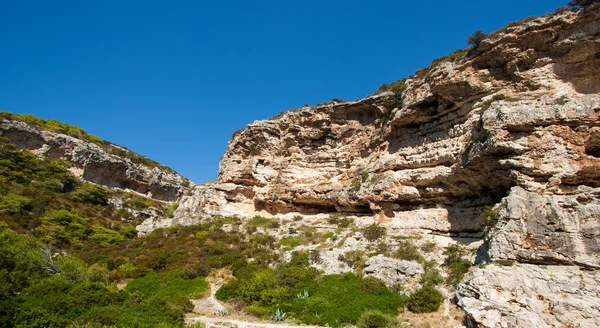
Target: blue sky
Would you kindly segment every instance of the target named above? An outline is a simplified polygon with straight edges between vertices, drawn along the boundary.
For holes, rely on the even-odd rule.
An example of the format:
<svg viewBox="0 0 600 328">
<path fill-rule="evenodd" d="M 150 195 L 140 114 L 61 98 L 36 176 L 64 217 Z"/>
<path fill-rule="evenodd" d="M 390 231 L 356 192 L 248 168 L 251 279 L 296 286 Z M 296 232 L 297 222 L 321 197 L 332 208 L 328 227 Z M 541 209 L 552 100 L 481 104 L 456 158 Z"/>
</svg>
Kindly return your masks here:
<svg viewBox="0 0 600 328">
<path fill-rule="evenodd" d="M 381 85 L 410 75 L 417 69 L 428 66 L 433 59 L 465 47 L 465 39 L 478 28 L 489 33 L 513 21 L 548 12 L 568 1 L 539 0 L 535 1 L 377 1 L 153 1 L 54 1 L 0 0 L 0 110 L 32 114 L 77 125 L 102 138 L 122 145 L 171 167 L 197 183 L 215 179 L 219 161 L 233 132 L 256 120 L 275 116 L 281 111 L 338 98 L 352 100 L 371 94 Z"/>
</svg>

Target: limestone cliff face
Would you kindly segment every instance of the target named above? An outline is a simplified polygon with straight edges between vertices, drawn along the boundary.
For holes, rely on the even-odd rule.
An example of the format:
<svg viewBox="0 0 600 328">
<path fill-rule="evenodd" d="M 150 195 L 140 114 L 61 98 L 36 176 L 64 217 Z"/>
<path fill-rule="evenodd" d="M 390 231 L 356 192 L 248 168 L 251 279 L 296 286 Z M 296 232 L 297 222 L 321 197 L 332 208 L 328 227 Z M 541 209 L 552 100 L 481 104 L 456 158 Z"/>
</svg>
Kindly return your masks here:
<svg viewBox="0 0 600 328">
<path fill-rule="evenodd" d="M 595 301 L 585 299 L 599 295 L 600 285 L 596 271 L 600 266 L 600 58 L 600 8 L 595 6 L 585 10 L 571 11 L 527 20 L 493 33 L 471 52 L 464 51 L 436 61 L 431 67 L 404 81 L 393 84 L 391 89 L 355 102 L 335 102 L 291 111 L 272 119 L 254 122 L 233 137 L 221 162 L 217 182 L 196 187 L 192 195 L 183 198 L 171 224 L 189 224 L 197 221 L 205 214 L 252 216 L 307 215 L 339 212 L 374 220 L 394 229 L 417 229 L 456 236 L 484 236 L 484 243 L 478 254 L 479 262 L 517 261 L 513 270 L 497 265 L 475 270 L 458 288 L 457 299 L 474 327 L 535 327 L 600 326 L 600 308 Z M 489 227 L 477 224 L 485 210 Z"/>
<path fill-rule="evenodd" d="M 101 147 L 96 144 L 67 135 L 39 129 L 20 121 L 3 119 L 0 122 L 0 137 L 4 137 L 21 148 L 25 148 L 37 154 L 54 159 L 65 159 L 72 163 L 71 172 L 87 181 L 106 186 L 126 189 L 145 194 L 157 200 L 174 201 L 183 194 L 190 182 L 175 172 L 165 167 L 159 166 L 152 167 L 132 162 L 130 158 L 140 157 L 129 150 L 113 144 L 108 144 Z"/>
<path fill-rule="evenodd" d="M 184 202 L 179 215 L 188 216 L 203 212 L 246 215 L 263 214 L 340 212 L 377 217 L 380 221 L 443 232 L 473 232 L 482 230 L 476 224 L 484 206 L 496 204 L 515 186 L 540 194 L 574 194 L 579 185 L 598 187 L 600 179 L 600 128 L 598 118 L 600 107 L 600 52 L 598 10 L 566 13 L 538 18 L 497 32 L 482 42 L 476 51 L 458 53 L 441 60 L 404 82 L 397 93 L 386 92 L 354 102 L 336 102 L 290 111 L 276 118 L 252 123 L 244 130 L 234 135 L 220 164 L 218 183 L 212 187 L 213 193 L 200 192 Z M 401 102 L 390 103 L 389 98 L 402 98 Z"/>
</svg>

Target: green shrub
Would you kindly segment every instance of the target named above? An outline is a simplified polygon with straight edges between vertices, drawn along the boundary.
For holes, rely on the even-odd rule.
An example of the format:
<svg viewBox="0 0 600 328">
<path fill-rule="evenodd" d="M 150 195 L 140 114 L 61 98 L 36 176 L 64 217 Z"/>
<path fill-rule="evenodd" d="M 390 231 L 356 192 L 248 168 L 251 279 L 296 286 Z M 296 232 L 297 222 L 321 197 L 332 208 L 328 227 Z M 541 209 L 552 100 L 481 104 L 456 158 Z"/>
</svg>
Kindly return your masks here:
<svg viewBox="0 0 600 328">
<path fill-rule="evenodd" d="M 399 241 L 398 247 L 394 254 L 396 258 L 409 261 L 413 261 L 422 262 L 424 261 L 423 257 L 419 254 L 418 249 L 413 243 L 408 240 L 404 241 Z"/>
<path fill-rule="evenodd" d="M 233 298 L 236 297 L 238 288 L 239 288 L 238 283 L 239 283 L 237 279 L 232 279 L 223 285 L 216 291 L 215 295 L 216 299 L 220 300 L 221 301 L 228 301 Z"/>
<path fill-rule="evenodd" d="M 256 227 L 265 227 L 270 225 L 273 220 L 267 218 L 256 216 L 249 222 L 248 223 L 249 226 Z"/>
<path fill-rule="evenodd" d="M 499 218 L 497 214 L 495 212 L 492 206 L 485 206 L 484 210 L 481 214 L 478 223 L 477 222 L 478 227 L 482 228 L 493 227 L 498 222 Z"/>
<path fill-rule="evenodd" d="M 202 277 L 198 277 L 194 279 L 183 279 L 180 272 L 171 271 L 160 273 L 150 273 L 143 277 L 132 280 L 126 286 L 125 291 L 132 293 L 136 292 L 147 297 L 159 297 L 170 298 L 174 297 L 201 298 L 208 291 L 209 287 L 207 281 Z"/>
<path fill-rule="evenodd" d="M 342 228 L 344 229 L 349 227 L 354 221 L 352 218 L 342 217 L 339 215 L 330 215 L 326 221 L 330 224 L 337 225 L 338 228 Z"/>
<path fill-rule="evenodd" d="M 437 266 L 437 262 L 433 261 L 428 261 L 424 263 L 423 267 L 424 269 L 424 273 L 421 278 L 420 283 L 423 285 L 431 285 L 433 286 L 441 284 L 444 280 L 436 266 Z"/>
<path fill-rule="evenodd" d="M 160 250 L 160 251 L 153 253 L 150 258 L 148 263 L 149 267 L 153 269 L 154 270 L 159 270 L 165 268 L 172 258 L 171 259 L 171 254 L 170 254 L 165 250 Z"/>
<path fill-rule="evenodd" d="M 391 91 L 393 94 L 384 100 L 383 105 L 388 109 L 398 108 L 402 107 L 404 99 L 404 92 L 406 89 L 406 79 L 393 82 L 390 86 L 386 85 L 382 86 L 379 91 Z"/>
<path fill-rule="evenodd" d="M 92 225 L 91 228 L 92 232 L 89 236 L 89 240 L 99 245 L 106 247 L 113 244 L 117 244 L 122 242 L 126 239 L 123 235 L 118 232 L 99 225 Z"/>
<path fill-rule="evenodd" d="M 487 38 L 487 34 L 484 33 L 480 30 L 478 30 L 472 34 L 467 40 L 467 44 L 473 47 L 473 48 L 477 48 L 482 41 L 486 38 Z"/>
<path fill-rule="evenodd" d="M 381 311 L 375 310 L 370 310 L 362 313 L 358 320 L 356 327 L 360 328 L 389 328 L 398 327 L 400 323 L 396 317 L 392 315 L 382 313 Z"/>
<path fill-rule="evenodd" d="M 32 237 L 21 235 L 7 228 L 6 224 L 0 222 L 0 301 L 22 292 L 31 284 L 47 273 L 42 268 L 46 261 L 43 259 L 40 246 Z"/>
<path fill-rule="evenodd" d="M 464 276 L 469 270 L 472 265 L 471 261 L 465 260 L 460 260 L 452 262 L 448 265 L 448 277 L 447 282 L 455 287 L 461 282 Z"/>
<path fill-rule="evenodd" d="M 385 236 L 386 234 L 386 228 L 381 226 L 376 223 L 374 223 L 363 229 L 362 233 L 365 238 L 369 241 L 372 242 L 377 240 Z"/>
<path fill-rule="evenodd" d="M 464 248 L 463 246 L 457 243 L 448 246 L 444 253 L 446 257 L 445 261 L 444 262 L 445 265 L 449 265 L 451 263 L 461 261 L 463 256 L 467 255 L 468 253 Z"/>
<path fill-rule="evenodd" d="M 90 184 L 83 184 L 72 193 L 73 201 L 84 203 L 96 205 L 107 205 L 109 197 L 109 191 L 103 187 Z"/>
<path fill-rule="evenodd" d="M 82 216 L 77 212 L 73 212 L 61 209 L 48 211 L 45 216 L 41 218 L 42 225 L 35 230 L 40 236 L 41 241 L 57 246 L 66 246 L 79 243 L 86 238 L 90 231 L 88 226 L 90 219 Z"/>
<path fill-rule="evenodd" d="M 390 291 L 383 281 L 377 278 L 370 276 L 360 279 L 358 286 L 360 290 L 369 294 L 375 294 L 375 295 L 388 293 Z"/>
<path fill-rule="evenodd" d="M 4 214 L 13 215 L 21 212 L 31 208 L 31 204 L 33 203 L 33 200 L 27 197 L 23 196 L 9 192 L 5 195 L 0 195 L 0 214 Z"/>
<path fill-rule="evenodd" d="M 359 250 L 355 250 L 357 251 L 349 251 L 343 254 L 344 255 L 340 254 L 338 258 L 339 261 L 346 263 L 349 267 L 353 268 L 357 271 L 359 271 L 363 269 L 366 262 L 365 253 L 366 252 Z"/>
<path fill-rule="evenodd" d="M 444 299 L 443 294 L 434 287 L 430 285 L 425 285 L 420 289 L 411 294 L 406 303 L 408 309 L 412 312 L 419 313 L 423 313 L 434 312 L 438 310 L 440 306 Z"/>
<path fill-rule="evenodd" d="M 175 212 L 177 209 L 179 205 L 179 203 L 178 202 L 174 202 L 168 206 L 167 209 L 167 216 L 169 217 L 173 217 Z"/>
<path fill-rule="evenodd" d="M 428 241 L 430 242 L 427 242 L 420 247 L 421 251 L 425 252 L 426 253 L 430 253 L 436 250 L 437 248 L 437 244 L 434 242 Z"/>
<path fill-rule="evenodd" d="M 310 295 L 308 299 L 294 299 L 289 309 L 285 309 L 292 316 L 307 324 L 327 325 L 337 327 L 357 323 L 362 313 L 366 310 L 378 310 L 385 314 L 396 315 L 399 307 L 403 306 L 404 298 L 388 288 L 380 290 L 376 289 L 377 293 L 368 293 L 359 288 L 361 280 L 358 276 L 349 273 L 342 275 L 330 275 L 322 277 L 318 283 L 307 289 Z"/>
<path fill-rule="evenodd" d="M 284 237 L 286 238 L 282 238 L 279 242 L 282 246 L 295 247 L 296 247 L 302 244 L 302 241 L 297 237 Z"/>
<path fill-rule="evenodd" d="M 101 145 L 105 143 L 103 140 L 93 135 L 90 135 L 81 128 L 57 121 L 53 119 L 47 120 L 36 117 L 30 114 L 25 114 L 23 115 L 0 111 L 0 119 L 4 119 L 21 121 L 37 127 L 54 132 L 66 134 L 83 140 Z"/>
</svg>

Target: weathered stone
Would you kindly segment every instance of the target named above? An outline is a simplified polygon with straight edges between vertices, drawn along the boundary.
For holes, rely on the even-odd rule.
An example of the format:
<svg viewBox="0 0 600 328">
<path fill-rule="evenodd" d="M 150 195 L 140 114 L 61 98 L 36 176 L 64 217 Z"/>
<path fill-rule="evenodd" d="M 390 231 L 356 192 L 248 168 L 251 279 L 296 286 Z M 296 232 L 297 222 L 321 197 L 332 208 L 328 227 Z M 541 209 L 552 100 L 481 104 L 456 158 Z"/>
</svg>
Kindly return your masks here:
<svg viewBox="0 0 600 328">
<path fill-rule="evenodd" d="M 420 263 L 389 258 L 382 255 L 378 255 L 370 258 L 366 261 L 364 270 L 365 274 L 378 278 L 385 282 L 389 287 L 398 284 L 403 286 L 407 292 L 417 289 L 420 285 L 417 285 L 424 271 Z"/>
<path fill-rule="evenodd" d="M 113 150 L 118 153 L 134 156 L 138 155 L 124 148 L 111 144 L 101 147 L 96 144 L 63 134 L 37 129 L 23 122 L 1 119 L 0 124 L 0 136 L 7 138 L 9 142 L 16 144 L 20 148 L 25 148 L 39 155 L 54 159 L 65 159 L 72 163 L 71 172 L 87 181 L 106 186 L 131 190 L 159 200 L 168 201 L 173 201 L 182 196 L 190 182 L 172 170 L 161 166 L 151 167 L 141 164 L 134 163 L 128 158 L 111 153 L 108 150 Z"/>
<path fill-rule="evenodd" d="M 269 216 L 297 213 L 302 215 L 339 212 L 362 216 L 401 229 L 424 229 L 441 233 L 470 234 L 479 232 L 478 219 L 485 206 L 497 204 L 514 185 L 539 194 L 571 194 L 578 185 L 600 186 L 600 136 L 598 118 L 600 111 L 600 72 L 596 66 L 600 43 L 596 36 L 600 31 L 598 10 L 588 10 L 541 17 L 503 30 L 485 40 L 474 54 L 443 59 L 426 71 L 405 81 L 401 105 L 390 106 L 387 100 L 391 92 L 380 93 L 355 102 L 334 102 L 290 111 L 272 119 L 254 122 L 233 137 L 219 167 L 218 184 L 197 187 L 197 191 L 181 200 L 183 205 L 176 218 L 199 213 L 234 214 L 249 217 L 256 215 Z"/>
<path fill-rule="evenodd" d="M 588 272 L 572 266 L 540 266 L 524 264 L 516 264 L 512 266 L 501 266 L 494 264 L 481 269 L 475 269 L 459 286 L 457 292 L 458 305 L 465 310 L 473 327 L 505 328 L 530 327 L 542 328 L 549 327 L 600 327 L 600 274 L 596 271 Z"/>
<path fill-rule="evenodd" d="M 497 222 L 490 230 L 486 237 L 487 252 L 491 260 L 505 259 L 523 262 L 547 264 L 563 264 L 578 265 L 596 269 L 600 267 L 600 188 L 593 188 L 581 186 L 571 195 L 544 195 L 533 192 L 529 192 L 520 187 L 512 188 L 510 194 L 496 207 Z"/>
</svg>

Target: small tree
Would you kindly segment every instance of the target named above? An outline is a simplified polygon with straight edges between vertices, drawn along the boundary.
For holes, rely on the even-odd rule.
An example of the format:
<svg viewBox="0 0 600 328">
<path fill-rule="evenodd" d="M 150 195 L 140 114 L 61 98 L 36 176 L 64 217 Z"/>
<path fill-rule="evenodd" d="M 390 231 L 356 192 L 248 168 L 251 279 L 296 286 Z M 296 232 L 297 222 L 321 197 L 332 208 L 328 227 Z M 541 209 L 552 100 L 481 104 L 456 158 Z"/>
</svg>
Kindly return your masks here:
<svg viewBox="0 0 600 328">
<path fill-rule="evenodd" d="M 576 8 L 580 8 L 589 6 L 600 2 L 600 0 L 571 0 L 568 4 L 569 7 Z"/>
<path fill-rule="evenodd" d="M 486 34 L 480 30 L 476 30 L 467 40 L 467 44 L 473 47 L 473 48 L 477 48 L 482 41 L 487 37 L 487 34 Z"/>
<path fill-rule="evenodd" d="M 443 294 L 431 285 L 425 285 L 420 289 L 411 294 L 407 302 L 407 306 L 410 311 L 416 313 L 425 313 L 434 312 L 438 310 L 444 299 Z"/>
</svg>

